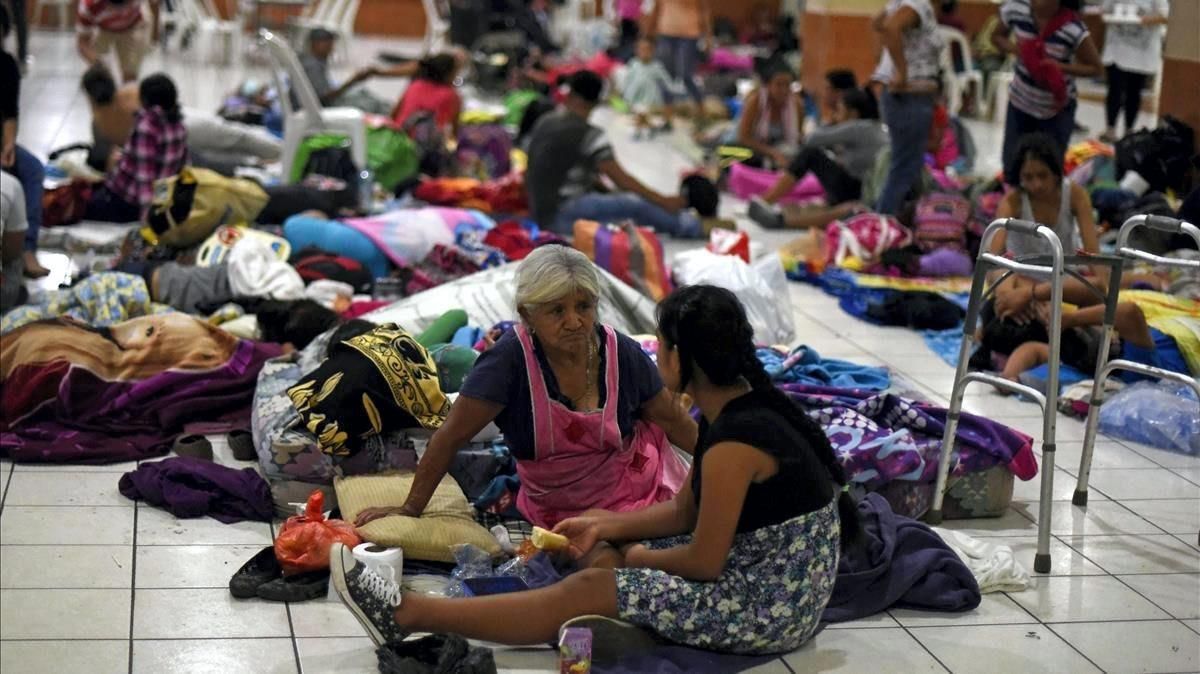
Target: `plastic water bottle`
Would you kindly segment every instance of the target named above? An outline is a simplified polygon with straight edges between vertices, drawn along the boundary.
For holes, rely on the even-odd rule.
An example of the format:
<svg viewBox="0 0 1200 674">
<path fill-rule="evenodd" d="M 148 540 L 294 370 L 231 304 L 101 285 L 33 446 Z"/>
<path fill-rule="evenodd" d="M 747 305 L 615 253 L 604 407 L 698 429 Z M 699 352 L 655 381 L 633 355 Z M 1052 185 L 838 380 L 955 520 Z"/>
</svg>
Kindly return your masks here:
<svg viewBox="0 0 1200 674">
<path fill-rule="evenodd" d="M 359 209 L 364 214 L 369 214 L 373 211 L 374 199 L 374 179 L 373 172 L 368 169 L 363 169 L 359 175 Z"/>
</svg>

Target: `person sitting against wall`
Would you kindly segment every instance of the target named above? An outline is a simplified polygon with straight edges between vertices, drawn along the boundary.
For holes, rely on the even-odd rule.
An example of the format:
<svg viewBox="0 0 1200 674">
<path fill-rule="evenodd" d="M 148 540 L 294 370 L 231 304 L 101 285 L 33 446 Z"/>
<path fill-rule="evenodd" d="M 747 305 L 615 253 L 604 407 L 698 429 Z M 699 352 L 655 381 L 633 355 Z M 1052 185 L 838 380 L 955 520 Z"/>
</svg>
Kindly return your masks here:
<svg viewBox="0 0 1200 674">
<path fill-rule="evenodd" d="M 684 197 L 663 195 L 649 188 L 625 171 L 616 159 L 614 151 L 604 131 L 589 123 L 588 119 L 600 100 L 603 87 L 603 80 L 592 71 L 582 70 L 570 76 L 567 83 L 569 93 L 561 106 L 538 119 L 529 137 L 526 182 L 532 217 L 540 226 L 562 234 L 572 232 L 575 221 L 582 219 L 606 222 L 629 220 L 675 237 L 699 237 L 703 232 L 699 217 L 688 208 Z M 621 193 L 597 193 L 599 175 L 607 176 Z"/>
<path fill-rule="evenodd" d="M 282 153 L 282 142 L 262 128 L 225 120 L 214 114 L 191 108 L 182 108 L 182 116 L 188 135 L 188 146 L 193 164 L 231 175 L 236 166 L 278 161 Z M 91 108 L 93 143 L 88 165 L 101 172 L 106 171 L 114 159 L 114 152 L 126 144 L 134 128 L 136 115 L 141 106 L 138 82 L 118 85 L 107 65 L 97 63 L 86 70 L 80 83 Z"/>
<path fill-rule="evenodd" d="M 846 217 L 855 210 L 865 208 L 858 202 L 862 195 L 862 182 L 875 165 L 876 159 L 887 143 L 887 134 L 879 120 L 878 108 L 872 93 L 862 89 L 853 89 L 838 97 L 832 125 L 818 128 L 808 135 L 802 149 L 789 163 L 785 171 L 767 193 L 751 200 L 749 210 L 750 218 L 767 228 L 822 226 L 832 220 Z M 828 207 L 788 219 L 777 205 L 809 171 L 815 175 L 826 192 Z"/>
<path fill-rule="evenodd" d="M 188 161 L 187 130 L 184 125 L 174 82 L 164 74 L 159 73 L 146 78 L 139 84 L 139 98 L 141 107 L 136 114 L 134 127 L 132 132 L 103 183 L 94 189 L 86 207 L 85 219 L 115 222 L 139 221 L 154 199 L 154 181 L 178 174 Z"/>
<path fill-rule="evenodd" d="M 390 515 L 420 516 L 460 448 L 492 421 L 502 430 L 516 462 L 522 484 L 516 506 L 530 522 L 547 527 L 592 509 L 634 510 L 671 499 L 682 484 L 686 469 L 670 445 L 691 453 L 696 443 L 696 424 L 664 385 L 654 365 L 635 341 L 600 323 L 597 310 L 602 281 L 595 265 L 580 252 L 560 244 L 539 247 L 521 262 L 516 277 L 516 308 L 521 322 L 478 358 L 444 424 L 434 434 L 420 463 L 406 503 L 400 508 L 370 508 L 359 515 L 356 526 Z"/>
<path fill-rule="evenodd" d="M 556 531 L 568 539 L 567 554 L 585 568 L 548 587 L 524 592 L 455 599 L 402 591 L 397 573 L 391 579 L 355 562 L 349 549 L 336 543 L 331 552 L 332 581 L 343 601 L 377 645 L 403 638 L 411 631 L 452 632 L 465 637 L 516 645 L 555 642 L 562 627 L 587 627 L 593 629 L 592 663 L 605 666 L 659 644 L 639 629 L 622 627 L 616 618 L 671 642 L 711 651 L 750 654 L 782 653 L 797 649 L 814 634 L 833 591 L 839 552 L 856 541 L 860 528 L 842 467 L 821 427 L 773 385 L 756 356 L 752 328 L 738 297 L 724 289 L 702 285 L 677 289 L 658 308 L 658 366 L 665 406 L 684 393 L 694 399 L 703 416 L 692 471 L 674 499 L 622 512 L 597 508 L 558 523 Z M 613 486 L 580 464 L 569 477 L 589 491 Z M 522 494 L 529 487 L 522 474 Z"/>
<path fill-rule="evenodd" d="M 764 167 L 769 163 L 771 168 L 780 169 L 789 165 L 791 156 L 800 148 L 805 112 L 805 107 L 799 95 L 792 89 L 796 76 L 784 62 L 776 60 L 767 64 L 760 73 L 762 84 L 747 94 L 737 127 L 736 144 L 754 152 L 754 157 L 746 163 Z"/>
</svg>

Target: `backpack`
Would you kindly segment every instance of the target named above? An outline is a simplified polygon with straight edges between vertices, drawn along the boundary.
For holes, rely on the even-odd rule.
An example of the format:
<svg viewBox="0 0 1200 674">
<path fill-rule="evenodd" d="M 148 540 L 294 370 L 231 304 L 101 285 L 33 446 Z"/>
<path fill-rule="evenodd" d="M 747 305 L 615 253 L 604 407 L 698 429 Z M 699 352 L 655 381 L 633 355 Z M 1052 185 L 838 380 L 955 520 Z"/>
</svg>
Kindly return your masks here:
<svg viewBox="0 0 1200 674">
<path fill-rule="evenodd" d="M 367 156 L 368 168 L 373 172 L 375 180 L 387 191 L 392 191 L 404 181 L 416 176 L 419 172 L 420 154 L 415 142 L 405 133 L 389 126 L 379 126 L 367 128 Z"/>
<path fill-rule="evenodd" d="M 917 204 L 913 224 L 913 233 L 917 246 L 926 252 L 943 247 L 964 248 L 967 226 L 971 216 L 971 205 L 965 198 L 956 194 L 944 193 L 932 193 L 921 198 Z"/>
<path fill-rule="evenodd" d="M 178 175 L 155 181 L 153 201 L 146 217 L 146 224 L 141 231 L 147 241 L 155 245 L 161 244 L 177 249 L 189 247 L 205 241 L 220 225 L 252 224 L 268 202 L 268 195 L 259 184 L 249 179 L 225 177 L 212 170 L 194 167 L 184 167 Z"/>
<path fill-rule="evenodd" d="M 850 257 L 857 258 L 864 266 L 880 261 L 883 252 L 890 249 L 903 247 L 912 244 L 912 234 L 892 216 L 873 213 L 862 213 L 845 220 L 835 220 L 828 225 L 826 231 L 827 252 L 826 257 L 826 265 L 841 265 Z"/>
<path fill-rule="evenodd" d="M 356 293 L 369 293 L 374 284 L 374 279 L 361 263 L 351 258 L 335 255 L 316 248 L 309 247 L 299 252 L 290 262 L 307 285 L 317 280 L 326 279 L 345 283 L 353 287 Z"/>
<path fill-rule="evenodd" d="M 512 140 L 507 131 L 499 124 L 490 123 L 486 124 L 474 124 L 462 126 L 459 131 L 455 156 L 461 175 L 476 178 L 482 181 L 503 176 L 509 173 L 511 169 Z"/>
<path fill-rule="evenodd" d="M 312 174 L 322 175 L 342 180 L 351 185 L 358 185 L 360 168 L 355 165 L 350 152 L 351 142 L 346 136 L 332 133 L 318 133 L 304 139 L 297 150 L 291 170 L 291 183 L 298 183 L 306 176 Z"/>
</svg>

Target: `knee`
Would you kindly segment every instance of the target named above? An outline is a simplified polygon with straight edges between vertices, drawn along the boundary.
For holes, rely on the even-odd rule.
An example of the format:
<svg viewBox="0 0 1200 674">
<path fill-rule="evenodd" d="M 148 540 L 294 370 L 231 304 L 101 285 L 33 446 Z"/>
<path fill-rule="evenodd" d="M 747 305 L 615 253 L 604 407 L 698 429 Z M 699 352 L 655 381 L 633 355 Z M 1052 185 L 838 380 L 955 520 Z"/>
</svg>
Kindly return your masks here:
<svg viewBox="0 0 1200 674">
<path fill-rule="evenodd" d="M 587 568 L 570 575 L 555 586 L 565 596 L 579 596 L 583 593 L 595 593 L 615 586 L 615 572 L 610 568 Z"/>
<path fill-rule="evenodd" d="M 1123 325 L 1142 325 L 1147 324 L 1143 310 L 1136 304 L 1132 302 L 1120 302 L 1117 306 L 1115 316 L 1115 323 Z"/>
</svg>

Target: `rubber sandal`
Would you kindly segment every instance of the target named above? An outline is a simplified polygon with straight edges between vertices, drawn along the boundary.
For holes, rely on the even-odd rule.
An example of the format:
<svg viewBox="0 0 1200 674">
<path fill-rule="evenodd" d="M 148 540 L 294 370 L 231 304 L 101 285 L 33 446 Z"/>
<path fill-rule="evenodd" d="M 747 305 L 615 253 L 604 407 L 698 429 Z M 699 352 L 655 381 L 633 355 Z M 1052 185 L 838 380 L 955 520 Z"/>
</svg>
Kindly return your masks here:
<svg viewBox="0 0 1200 674">
<path fill-rule="evenodd" d="M 213 461 L 213 448 L 211 442 L 203 435 L 191 434 L 193 435 L 183 435 L 176 438 L 173 445 L 173 451 L 179 456 L 184 456 L 209 461 Z"/>
<path fill-rule="evenodd" d="M 227 434 L 227 441 L 235 459 L 239 461 L 256 461 L 258 457 L 251 433 L 245 430 L 236 430 Z"/>
</svg>

